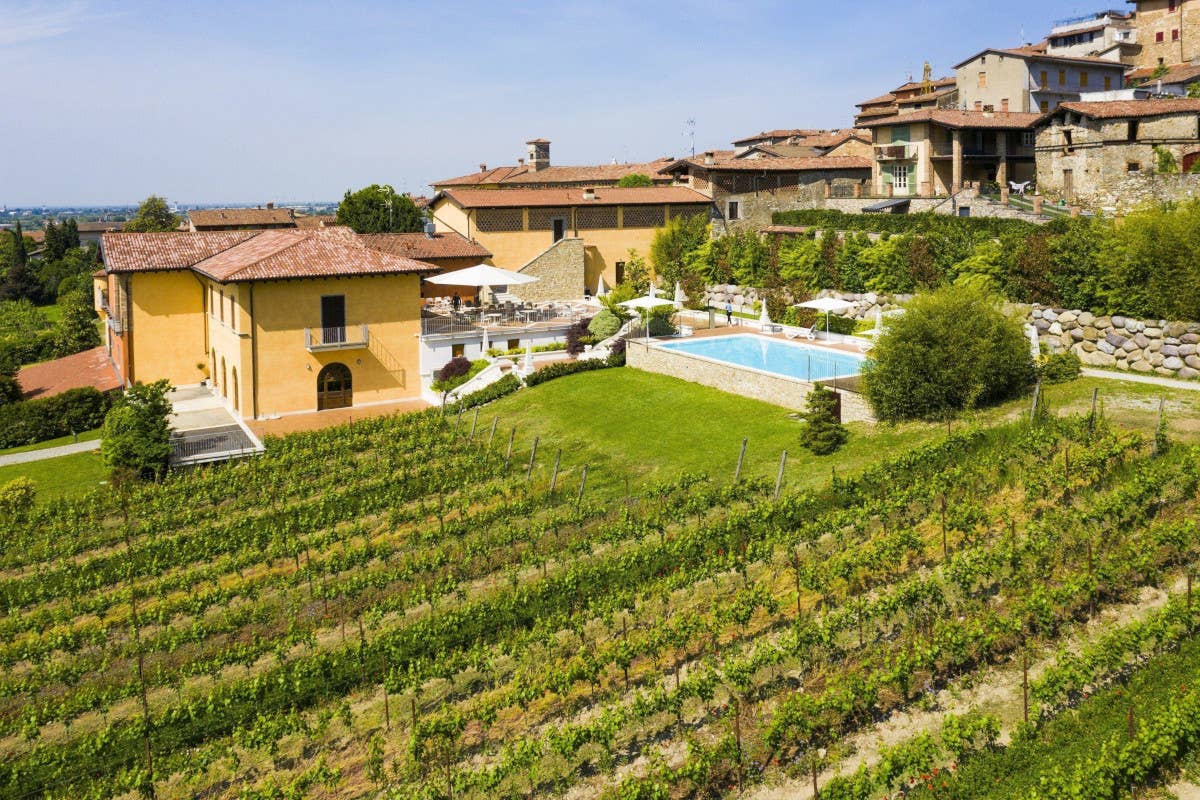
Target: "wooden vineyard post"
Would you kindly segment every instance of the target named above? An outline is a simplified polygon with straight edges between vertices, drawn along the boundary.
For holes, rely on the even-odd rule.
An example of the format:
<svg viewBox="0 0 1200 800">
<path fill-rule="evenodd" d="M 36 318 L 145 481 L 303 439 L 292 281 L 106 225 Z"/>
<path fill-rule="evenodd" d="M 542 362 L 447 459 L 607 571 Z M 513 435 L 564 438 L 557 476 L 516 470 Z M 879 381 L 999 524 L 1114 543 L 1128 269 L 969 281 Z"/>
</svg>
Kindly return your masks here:
<svg viewBox="0 0 1200 800">
<path fill-rule="evenodd" d="M 787 451 L 785 450 L 781 453 L 781 457 L 774 489 L 773 500 L 778 500 L 784 475 L 787 459 Z"/>
<path fill-rule="evenodd" d="M 1037 412 L 1041 391 L 1040 380 L 1035 386 L 1030 412 L 1030 424 L 1034 423 L 1036 420 Z"/>
<path fill-rule="evenodd" d="M 506 473 L 510 463 L 513 446 L 515 438 L 516 426 L 512 427 L 505 457 L 505 464 L 504 466 Z"/>
<path fill-rule="evenodd" d="M 531 480 L 532 472 L 534 465 L 539 441 L 539 437 L 535 436 L 531 450 L 530 458 L 527 469 L 527 474 L 526 479 L 528 483 Z"/>
<path fill-rule="evenodd" d="M 747 446 L 748 439 L 744 437 L 742 441 L 736 468 L 735 470 L 734 483 L 738 482 L 740 479 L 740 475 Z"/>
<path fill-rule="evenodd" d="M 734 718 L 733 722 L 736 746 L 737 780 L 738 791 L 741 795 L 743 788 L 742 770 L 743 754 L 740 720 L 740 703 L 739 699 L 735 697 L 733 701 Z"/>
<path fill-rule="evenodd" d="M 488 442 L 488 450 L 490 451 L 493 445 L 494 438 L 497 427 L 498 421 L 498 417 L 495 417 L 492 424 Z"/>
<path fill-rule="evenodd" d="M 385 730 L 390 731 L 390 707 L 388 690 L 387 686 L 388 668 L 388 661 L 386 651 L 382 653 L 382 663 L 383 669 L 382 684 L 384 700 L 385 722 Z"/>
<path fill-rule="evenodd" d="M 576 509 L 578 509 L 582 501 L 586 485 L 588 470 L 588 465 L 585 464 L 582 471 L 581 480 L 576 502 Z"/>
<path fill-rule="evenodd" d="M 468 444 L 472 443 L 475 432 L 480 411 L 480 409 L 477 405 L 473 418 L 468 438 Z"/>
<path fill-rule="evenodd" d="M 557 451 L 549 490 L 552 500 L 556 488 L 556 484 L 560 466 L 561 458 L 561 448 Z"/>
<path fill-rule="evenodd" d="M 1157 456 L 1161 455 L 1160 448 L 1160 441 L 1162 440 L 1163 418 L 1165 398 L 1160 397 L 1153 445 L 1153 455 Z"/>
<path fill-rule="evenodd" d="M 1088 419 L 1088 434 L 1089 440 L 1094 431 L 1097 409 L 1098 387 L 1094 387 L 1093 389 L 1091 401 L 1091 410 Z"/>
<path fill-rule="evenodd" d="M 1029 666 L 1028 651 L 1023 649 L 1023 666 L 1022 670 L 1023 674 L 1022 681 L 1023 713 L 1023 720 L 1027 726 L 1029 722 L 1029 683 L 1028 674 Z"/>
<path fill-rule="evenodd" d="M 948 555 L 947 526 L 946 528 L 946 499 L 943 493 L 940 499 L 940 516 L 943 551 L 943 560 L 947 559 Z"/>
<path fill-rule="evenodd" d="M 1192 628 L 1192 591 L 1193 575 L 1190 566 L 1186 573 L 1186 606 L 1188 614 L 1188 628 Z"/>
<path fill-rule="evenodd" d="M 454 433 L 454 437 L 457 438 L 460 427 L 462 415 L 464 408 L 460 402 L 456 418 Z"/>
</svg>

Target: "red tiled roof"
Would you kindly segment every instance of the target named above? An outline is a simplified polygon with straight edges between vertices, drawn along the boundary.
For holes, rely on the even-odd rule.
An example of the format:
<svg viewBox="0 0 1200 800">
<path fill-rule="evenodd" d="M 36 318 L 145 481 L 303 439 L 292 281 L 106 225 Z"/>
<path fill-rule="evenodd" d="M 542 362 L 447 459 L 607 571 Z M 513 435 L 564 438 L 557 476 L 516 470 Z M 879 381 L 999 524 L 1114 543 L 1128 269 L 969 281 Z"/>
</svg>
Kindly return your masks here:
<svg viewBox="0 0 1200 800">
<path fill-rule="evenodd" d="M 834 148 L 852 138 L 857 138 L 870 142 L 870 134 L 866 131 L 855 129 L 843 129 L 816 136 L 805 138 L 803 145 L 821 148 Z"/>
<path fill-rule="evenodd" d="M 924 87 L 924 81 L 910 81 L 892 90 L 892 95 L 919 90 Z M 944 78 L 932 79 L 930 83 L 931 88 L 936 89 L 946 87 L 955 86 L 957 81 L 956 77 L 949 76 Z"/>
<path fill-rule="evenodd" d="M 1094 102 L 1065 102 L 1060 104 L 1057 109 L 1041 116 L 1046 117 L 1053 116 L 1060 108 L 1096 119 L 1145 117 L 1184 113 L 1194 114 L 1200 112 L 1200 98 L 1174 98 L 1172 99 L 1149 99 Z"/>
<path fill-rule="evenodd" d="M 880 119 L 859 122 L 860 127 L 872 128 L 889 125 L 903 125 L 915 122 L 924 122 L 931 121 L 948 128 L 1028 129 L 1032 127 L 1043 115 L 1039 113 L 964 111 L 960 110 L 931 108 L 917 110 Z"/>
<path fill-rule="evenodd" d="M 896 102 L 897 98 L 895 94 L 889 93 L 856 104 L 859 108 L 870 105 L 875 105 L 892 104 Z"/>
<path fill-rule="evenodd" d="M 109 272 L 132 272 L 171 269 L 191 269 L 221 282 L 319 277 L 346 277 L 364 275 L 435 272 L 437 268 L 430 264 L 370 249 L 348 228 L 337 226 L 321 229 L 285 229 L 254 231 L 105 234 L 104 245 Z"/>
<path fill-rule="evenodd" d="M 23 230 L 22 233 L 23 238 L 28 238 L 36 243 L 40 243 L 44 242 L 45 236 L 45 230 Z"/>
<path fill-rule="evenodd" d="M 1165 74 L 1157 78 L 1153 77 L 1156 68 L 1146 68 L 1133 70 L 1126 75 L 1126 83 L 1131 86 L 1133 81 L 1143 81 L 1147 84 L 1154 86 L 1160 79 L 1164 85 L 1187 83 L 1200 80 L 1200 65 L 1179 64 L 1168 68 Z"/>
<path fill-rule="evenodd" d="M 336 223 L 336 215 L 302 215 L 295 215 L 295 223 L 297 228 L 306 229 L 312 229 L 335 225 Z"/>
<path fill-rule="evenodd" d="M 105 233 L 102 239 L 102 254 L 107 270 L 115 273 L 186 269 L 203 260 L 258 235 L 253 231 L 209 231 L 211 232 Z"/>
<path fill-rule="evenodd" d="M 422 233 L 398 233 L 365 235 L 360 237 L 367 247 L 387 253 L 412 259 L 432 261 L 440 259 L 463 258 L 476 258 L 483 259 L 491 257 L 491 252 L 479 244 L 466 238 L 456 232 L 437 232 L 430 237 Z"/>
<path fill-rule="evenodd" d="M 804 158 L 772 157 L 755 159 L 723 158 L 714 159 L 714 164 L 706 164 L 703 157 L 684 159 L 675 162 L 663 171 L 673 171 L 683 165 L 695 166 L 713 172 L 790 172 L 828 170 L 871 169 L 870 159 L 850 156 L 829 157 L 825 156 Z"/>
<path fill-rule="evenodd" d="M 121 388 L 122 383 L 103 345 L 66 357 L 27 366 L 19 369 L 18 378 L 25 399 L 46 398 L 75 388 L 92 387 L 104 392 Z"/>
<path fill-rule="evenodd" d="M 437 187 L 466 187 L 495 184 L 519 186 L 529 184 L 580 183 L 589 181 L 604 182 L 615 182 L 630 174 L 645 174 L 652 177 L 662 165 L 671 161 L 668 156 L 650 162 L 581 166 L 551 166 L 535 171 L 527 165 L 497 167 L 485 171 L 434 182 L 430 185 Z"/>
<path fill-rule="evenodd" d="M 107 276 L 107 272 L 103 267 L 94 271 L 90 276 L 94 278 L 102 278 Z"/>
<path fill-rule="evenodd" d="M 769 157 L 817 157 L 821 155 L 824 148 L 799 144 L 795 145 L 785 144 L 759 144 L 751 147 L 735 156 L 739 161 L 754 160 L 756 155 L 760 156 L 765 155 Z"/>
<path fill-rule="evenodd" d="M 194 227 L 246 227 L 264 225 L 295 225 L 295 216 L 292 209 L 280 208 L 228 208 L 224 209 L 193 210 L 188 212 L 188 218 Z"/>
<path fill-rule="evenodd" d="M 76 221 L 77 230 L 81 233 L 95 233 L 118 232 L 123 230 L 125 223 L 120 221 L 106 221 L 94 222 Z"/>
<path fill-rule="evenodd" d="M 931 100 L 936 100 L 956 92 L 958 87 L 950 87 L 923 94 L 918 94 L 903 98 L 897 99 L 897 105 L 902 106 L 917 103 L 927 102 Z"/>
<path fill-rule="evenodd" d="M 822 134 L 828 132 L 823 129 L 775 129 L 770 131 L 763 131 L 758 134 L 733 141 L 735 145 L 758 141 L 759 140 L 769 138 L 785 138 L 798 137 L 805 138 L 809 136 Z"/>
<path fill-rule="evenodd" d="M 595 200 L 584 200 L 582 188 L 561 189 L 557 188 L 516 188 L 500 191 L 488 189 L 447 189 L 439 194 L 462 208 L 537 207 L 667 204 L 710 204 L 712 200 L 686 187 L 656 186 L 629 188 L 605 187 L 595 188 Z"/>
<path fill-rule="evenodd" d="M 990 53 L 1006 55 L 1028 60 L 1033 59 L 1043 61 L 1090 64 L 1097 66 L 1107 66 L 1119 70 L 1124 70 L 1124 65 L 1117 61 L 1092 57 L 1085 57 L 1054 55 L 1046 53 L 1043 45 L 1005 49 L 1001 48 L 988 48 L 977 53 L 954 66 L 957 69 L 983 55 Z"/>
</svg>

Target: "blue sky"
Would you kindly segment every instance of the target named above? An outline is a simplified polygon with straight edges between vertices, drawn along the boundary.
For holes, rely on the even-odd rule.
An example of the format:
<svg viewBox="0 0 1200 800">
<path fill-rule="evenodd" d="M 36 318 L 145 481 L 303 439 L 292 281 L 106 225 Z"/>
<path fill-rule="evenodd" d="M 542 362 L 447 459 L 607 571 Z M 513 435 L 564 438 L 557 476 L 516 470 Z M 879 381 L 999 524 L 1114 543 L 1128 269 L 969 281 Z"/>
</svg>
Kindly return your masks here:
<svg viewBox="0 0 1200 800">
<path fill-rule="evenodd" d="M 129 203 L 155 192 L 181 203 L 337 199 L 346 189 L 379 182 L 421 194 L 430 180 L 471 172 L 480 163 L 513 164 L 530 137 L 550 138 L 554 164 L 636 161 L 689 152 L 684 121 L 694 117 L 697 150 L 727 146 L 731 139 L 773 127 L 838 127 L 850 124 L 855 102 L 883 93 L 931 61 L 936 75 L 985 46 L 1007 47 L 1042 38 L 1053 20 L 1101 8 L 1074 0 L 786 2 L 768 0 L 652 2 L 357 2 L 352 0 L 176 3 L 0 0 L 0 204 Z"/>
</svg>

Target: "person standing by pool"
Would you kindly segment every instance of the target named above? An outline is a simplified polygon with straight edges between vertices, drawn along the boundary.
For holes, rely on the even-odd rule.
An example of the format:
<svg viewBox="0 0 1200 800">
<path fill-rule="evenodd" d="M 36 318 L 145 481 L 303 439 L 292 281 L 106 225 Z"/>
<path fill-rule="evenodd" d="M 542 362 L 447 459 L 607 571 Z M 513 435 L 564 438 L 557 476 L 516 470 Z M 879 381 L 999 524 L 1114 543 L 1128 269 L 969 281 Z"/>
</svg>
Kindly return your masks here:
<svg viewBox="0 0 1200 800">
<path fill-rule="evenodd" d="M 731 302 L 727 300 L 725 307 L 725 313 L 727 321 L 727 325 L 732 325 L 732 306 Z"/>
</svg>

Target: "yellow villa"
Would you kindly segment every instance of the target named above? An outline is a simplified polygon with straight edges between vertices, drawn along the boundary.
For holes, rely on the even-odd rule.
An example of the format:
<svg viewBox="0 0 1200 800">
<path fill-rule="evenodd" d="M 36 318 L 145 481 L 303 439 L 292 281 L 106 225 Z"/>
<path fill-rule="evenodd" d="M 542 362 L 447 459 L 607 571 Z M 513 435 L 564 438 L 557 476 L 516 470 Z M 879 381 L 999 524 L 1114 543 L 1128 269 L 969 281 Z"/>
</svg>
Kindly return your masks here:
<svg viewBox="0 0 1200 800">
<path fill-rule="evenodd" d="M 430 203 L 431 216 L 439 233 L 456 233 L 485 247 L 492 255 L 493 265 L 540 278 L 536 283 L 510 288 L 512 294 L 531 300 L 582 297 L 585 291 L 595 291 L 601 277 L 610 288 L 623 280 L 625 263 L 632 248 L 647 256 L 656 229 L 677 216 L 709 215 L 712 200 L 688 187 L 647 187 L 444 189 Z"/>
<path fill-rule="evenodd" d="M 346 227 L 318 229 L 104 234 L 105 274 L 99 278 L 98 306 L 107 326 L 106 346 L 122 380 L 128 383 L 166 379 L 177 386 L 209 382 L 235 417 L 244 419 L 395 402 L 421 396 L 419 352 L 421 276 L 439 271 L 435 265 L 373 249 Z"/>
</svg>

